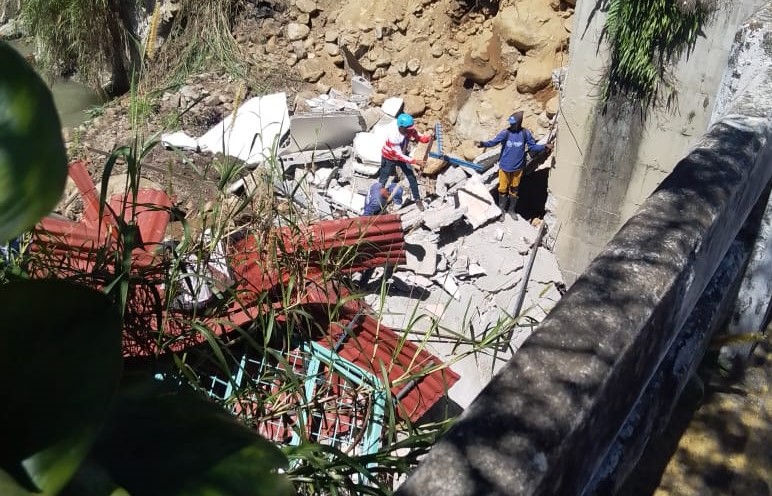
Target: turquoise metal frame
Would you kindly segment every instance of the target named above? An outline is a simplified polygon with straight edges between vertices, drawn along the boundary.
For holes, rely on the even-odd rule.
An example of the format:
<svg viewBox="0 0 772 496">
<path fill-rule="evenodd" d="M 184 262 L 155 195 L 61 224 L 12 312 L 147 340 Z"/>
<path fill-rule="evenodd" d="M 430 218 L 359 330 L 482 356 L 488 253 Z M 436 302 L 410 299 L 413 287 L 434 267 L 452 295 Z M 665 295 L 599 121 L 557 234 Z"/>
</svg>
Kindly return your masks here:
<svg viewBox="0 0 772 496">
<path fill-rule="evenodd" d="M 297 419 L 300 428 L 292 427 L 292 435 L 288 445 L 297 446 L 301 444 L 301 432 L 305 426 L 311 426 L 307 434 L 317 442 L 333 446 L 346 452 L 352 451 L 359 455 L 372 454 L 381 447 L 383 423 L 386 411 L 387 393 L 381 382 L 376 376 L 345 359 L 336 353 L 315 342 L 303 344 L 298 351 L 290 356 L 287 365 L 303 370 L 304 374 L 298 373 L 298 378 L 303 380 L 304 402 Z M 344 398 L 337 398 L 338 403 L 331 411 L 335 417 L 332 432 L 322 426 L 327 418 L 324 410 L 325 404 L 318 404 L 321 411 L 314 410 L 310 405 L 318 405 L 313 402 L 316 390 L 332 378 L 333 373 L 345 381 L 346 387 L 358 397 L 364 395 L 368 397 L 370 410 L 364 426 L 357 424 L 357 416 L 352 420 L 346 420 L 344 415 L 336 414 L 351 407 L 343 402 Z M 282 366 L 268 363 L 265 358 L 253 359 L 243 355 L 236 373 L 227 380 L 211 375 L 210 395 L 226 401 L 233 396 L 235 390 L 243 386 L 248 377 L 247 369 L 251 364 L 259 368 L 258 376 L 267 375 L 271 368 L 277 369 Z M 256 384 L 271 385 L 257 378 Z M 323 371 L 323 365 L 327 367 L 328 371 Z M 274 427 L 287 428 L 284 425 Z"/>
</svg>

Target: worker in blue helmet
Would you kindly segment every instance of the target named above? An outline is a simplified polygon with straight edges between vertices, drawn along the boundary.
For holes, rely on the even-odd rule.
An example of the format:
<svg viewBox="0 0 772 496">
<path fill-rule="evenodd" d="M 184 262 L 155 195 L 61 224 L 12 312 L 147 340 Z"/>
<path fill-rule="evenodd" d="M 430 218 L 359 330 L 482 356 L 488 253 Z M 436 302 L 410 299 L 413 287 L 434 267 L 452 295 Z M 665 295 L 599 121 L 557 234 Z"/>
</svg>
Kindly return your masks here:
<svg viewBox="0 0 772 496">
<path fill-rule="evenodd" d="M 410 141 L 419 141 L 427 144 L 432 138 L 432 133 L 421 134 L 417 130 L 412 116 L 402 112 L 397 118 L 393 128 L 389 130 L 383 147 L 379 181 L 385 187 L 390 177 L 394 176 L 397 168 L 401 169 L 408 181 L 413 198 L 418 208 L 423 211 L 424 207 L 421 201 L 418 183 L 411 166 L 424 166 L 424 162 L 411 158 L 408 154 L 408 148 Z"/>
<path fill-rule="evenodd" d="M 498 187 L 499 199 L 499 206 L 503 213 L 508 210 L 511 216 L 516 219 L 516 207 L 518 199 L 520 182 L 526 161 L 526 154 L 528 150 L 535 153 L 553 149 L 551 144 L 544 145 L 536 143 L 530 130 L 522 128 L 523 114 L 521 110 L 507 117 L 509 127 L 499 132 L 492 140 L 476 142 L 476 146 L 486 148 L 501 144 L 501 152 L 499 160 L 499 183 Z"/>
</svg>

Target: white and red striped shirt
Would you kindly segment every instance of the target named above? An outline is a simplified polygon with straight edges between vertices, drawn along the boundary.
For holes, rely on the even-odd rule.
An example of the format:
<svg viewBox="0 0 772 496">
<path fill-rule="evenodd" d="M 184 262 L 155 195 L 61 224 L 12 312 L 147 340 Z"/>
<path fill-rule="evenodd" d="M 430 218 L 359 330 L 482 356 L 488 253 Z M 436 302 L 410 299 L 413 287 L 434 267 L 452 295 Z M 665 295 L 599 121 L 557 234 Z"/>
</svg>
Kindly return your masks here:
<svg viewBox="0 0 772 496">
<path fill-rule="evenodd" d="M 401 161 L 410 164 L 415 164 L 416 160 L 408 156 L 408 144 L 410 140 L 420 141 L 427 144 L 430 140 L 430 134 L 420 134 L 414 125 L 406 129 L 406 134 L 402 135 L 399 131 L 396 120 L 390 129 L 389 129 L 385 143 L 382 149 L 382 157 L 391 160 Z"/>
</svg>

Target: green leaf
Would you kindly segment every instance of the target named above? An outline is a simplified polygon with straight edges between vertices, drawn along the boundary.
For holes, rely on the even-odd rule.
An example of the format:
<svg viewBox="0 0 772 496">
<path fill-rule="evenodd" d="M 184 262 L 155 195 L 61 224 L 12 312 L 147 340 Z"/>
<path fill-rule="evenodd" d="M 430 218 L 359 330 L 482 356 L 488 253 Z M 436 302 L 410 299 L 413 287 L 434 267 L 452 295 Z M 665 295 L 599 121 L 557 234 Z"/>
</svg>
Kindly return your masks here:
<svg viewBox="0 0 772 496">
<path fill-rule="evenodd" d="M 30 490 L 39 489 L 45 494 L 55 494 L 64 486 L 83 460 L 105 415 L 118 384 L 122 366 L 120 322 L 118 314 L 105 296 L 96 291 L 62 281 L 50 280 L 22 280 L 0 287 L 0 299 L 3 303 L 3 318 L 0 327 L 0 406 L 0 466 Z"/>
<path fill-rule="evenodd" d="M 116 484 L 126 489 L 132 496 L 155 495 L 292 495 L 292 487 L 285 477 L 277 473 L 277 469 L 287 467 L 287 459 L 278 448 L 241 424 L 231 415 L 216 404 L 191 390 L 184 390 L 148 378 L 128 377 L 114 406 L 113 413 L 98 440 L 92 453 L 94 460 L 104 467 Z"/>
<path fill-rule="evenodd" d="M 17 484 L 13 477 L 4 471 L 0 469 L 0 493 L 4 496 L 32 496 L 33 493 L 31 493 Z"/>
<path fill-rule="evenodd" d="M 54 208 L 63 193 L 67 174 L 67 157 L 61 133 L 60 121 L 49 89 L 21 55 L 8 44 L 0 40 L 0 134 L 0 243 L 5 242 L 31 227 Z"/>
</svg>

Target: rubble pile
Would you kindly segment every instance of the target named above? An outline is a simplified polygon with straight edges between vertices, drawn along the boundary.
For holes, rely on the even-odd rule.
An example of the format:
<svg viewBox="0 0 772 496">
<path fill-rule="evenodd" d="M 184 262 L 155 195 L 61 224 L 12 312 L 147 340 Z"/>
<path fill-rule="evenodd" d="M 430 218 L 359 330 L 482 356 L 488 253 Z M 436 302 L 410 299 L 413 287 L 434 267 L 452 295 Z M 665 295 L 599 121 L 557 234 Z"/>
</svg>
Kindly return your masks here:
<svg viewBox="0 0 772 496">
<path fill-rule="evenodd" d="M 503 329 L 512 331 L 498 338 L 500 352 L 474 354 L 451 365 L 462 377 L 449 393 L 451 399 L 464 408 L 529 335 L 560 298 L 564 282 L 554 256 L 543 246 L 539 228 L 519 216 L 502 215 L 493 196 L 498 177 L 497 150 L 478 155 L 470 167 L 447 164 L 435 177 L 420 177 L 426 208 L 421 212 L 411 198 L 390 208 L 400 216 L 406 240 L 407 262 L 404 266 L 379 268 L 369 283 L 359 284 L 367 302 L 381 317 L 383 325 L 407 331 L 445 362 L 478 346 Z M 248 115 L 231 114 L 197 139 L 178 131 L 162 136 L 165 145 L 205 153 L 225 153 L 239 158 L 255 169 L 228 186 L 233 195 L 246 195 L 261 182 L 253 180 L 257 171 L 270 178 L 276 193 L 305 213 L 309 221 L 362 215 L 368 190 L 377 179 L 385 130 L 405 107 L 402 98 L 388 98 L 381 106 L 370 106 L 367 98 L 333 92 L 322 95 L 297 96 L 290 115 L 284 94 L 267 95 L 247 101 Z M 400 184 L 407 195 L 409 189 L 403 177 Z M 512 329 L 513 315 L 519 315 L 518 325 Z M 228 137 L 212 141 L 212 135 Z"/>
</svg>

